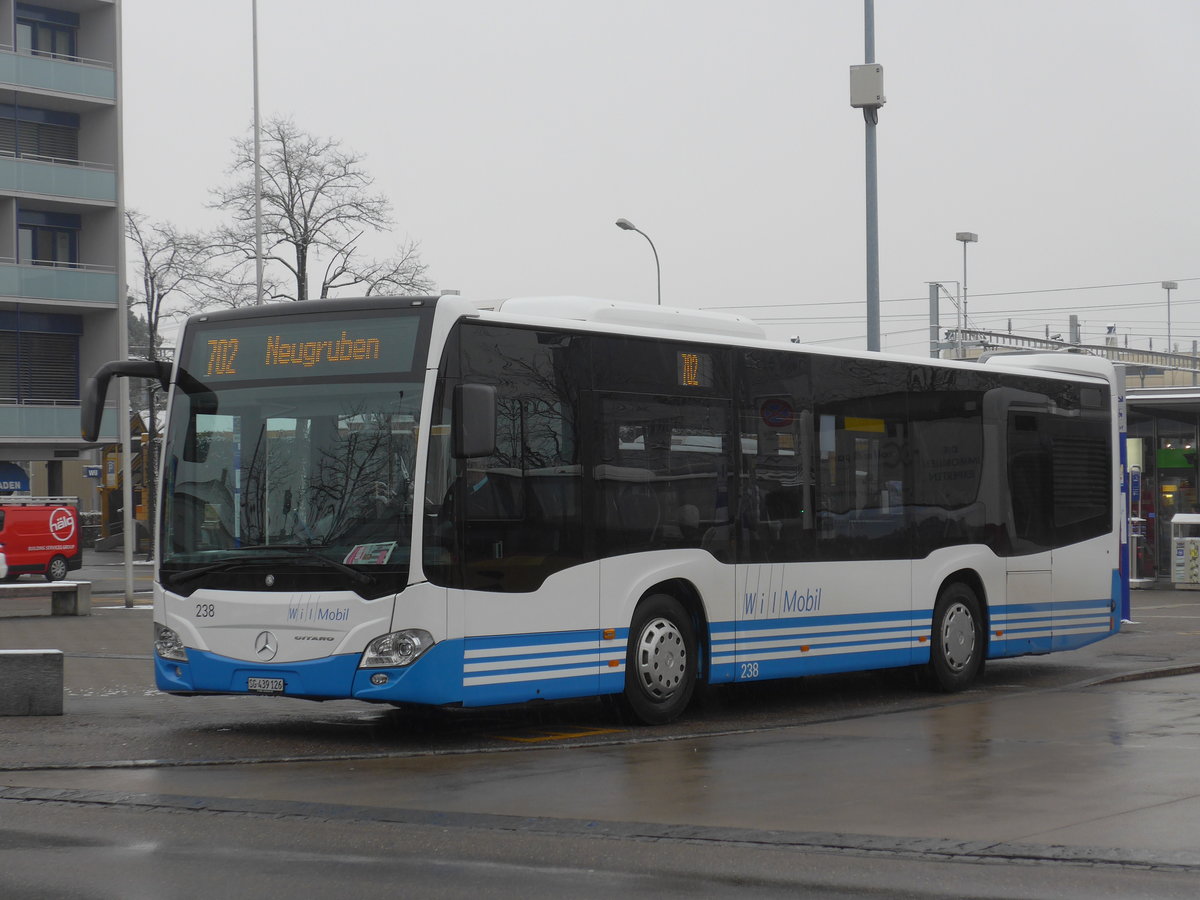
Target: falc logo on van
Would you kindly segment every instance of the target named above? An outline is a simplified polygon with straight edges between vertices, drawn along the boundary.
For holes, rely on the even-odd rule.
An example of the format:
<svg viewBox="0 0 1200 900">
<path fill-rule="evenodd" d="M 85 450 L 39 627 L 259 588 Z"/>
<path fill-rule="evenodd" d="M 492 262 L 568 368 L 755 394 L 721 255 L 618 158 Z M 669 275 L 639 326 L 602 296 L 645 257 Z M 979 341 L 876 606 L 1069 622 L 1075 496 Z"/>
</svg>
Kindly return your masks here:
<svg viewBox="0 0 1200 900">
<path fill-rule="evenodd" d="M 52 537 L 61 542 L 68 542 L 74 535 L 76 526 L 75 517 L 71 510 L 59 507 L 55 509 L 51 514 L 49 522 L 49 529 Z"/>
</svg>

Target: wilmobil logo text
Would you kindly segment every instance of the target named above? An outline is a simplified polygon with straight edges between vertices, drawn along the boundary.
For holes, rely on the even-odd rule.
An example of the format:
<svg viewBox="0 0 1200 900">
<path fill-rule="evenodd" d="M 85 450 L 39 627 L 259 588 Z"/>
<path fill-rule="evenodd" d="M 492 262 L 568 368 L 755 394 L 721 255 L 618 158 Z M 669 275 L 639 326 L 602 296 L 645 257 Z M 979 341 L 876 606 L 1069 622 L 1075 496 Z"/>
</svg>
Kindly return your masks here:
<svg viewBox="0 0 1200 900">
<path fill-rule="evenodd" d="M 744 594 L 743 616 L 747 618 L 767 616 L 774 617 L 815 612 L 820 610 L 823 587 L 763 592 L 748 592 Z"/>
</svg>

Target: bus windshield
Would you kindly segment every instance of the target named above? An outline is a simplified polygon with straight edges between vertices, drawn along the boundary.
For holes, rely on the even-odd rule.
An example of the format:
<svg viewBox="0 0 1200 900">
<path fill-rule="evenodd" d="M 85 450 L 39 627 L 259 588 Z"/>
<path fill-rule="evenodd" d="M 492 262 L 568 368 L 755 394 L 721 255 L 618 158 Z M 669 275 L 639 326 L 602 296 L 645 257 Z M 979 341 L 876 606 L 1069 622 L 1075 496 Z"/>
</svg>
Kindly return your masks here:
<svg viewBox="0 0 1200 900">
<path fill-rule="evenodd" d="M 417 383 L 323 384 L 317 393 L 296 384 L 221 390 L 200 400 L 182 392 L 176 395 L 165 457 L 163 567 L 203 564 L 235 555 L 269 555 L 283 548 L 300 548 L 338 563 L 381 571 L 408 570 L 416 438 L 421 389 Z"/>
<path fill-rule="evenodd" d="M 263 564 L 293 574 L 275 590 L 347 588 L 376 596 L 402 588 L 408 574 L 418 420 L 423 386 L 413 369 L 416 318 L 295 321 L 281 316 L 267 326 L 254 322 L 234 328 L 197 328 L 185 342 L 168 425 L 163 460 L 161 571 L 164 584 L 176 590 L 210 587 L 263 590 Z M 351 346 L 346 330 L 380 336 L 356 358 L 320 335 L 331 332 Z M 392 336 L 403 337 L 406 354 L 387 354 Z"/>
</svg>

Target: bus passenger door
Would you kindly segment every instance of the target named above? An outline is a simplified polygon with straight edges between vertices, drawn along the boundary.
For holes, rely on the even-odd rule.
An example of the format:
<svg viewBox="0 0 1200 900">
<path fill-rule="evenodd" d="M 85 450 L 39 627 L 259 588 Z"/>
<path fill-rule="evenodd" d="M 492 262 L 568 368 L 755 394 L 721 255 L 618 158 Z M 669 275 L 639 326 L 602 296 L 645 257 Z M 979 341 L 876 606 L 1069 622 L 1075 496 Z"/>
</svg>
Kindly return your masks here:
<svg viewBox="0 0 1200 900">
<path fill-rule="evenodd" d="M 467 703 L 497 703 L 591 695 L 596 692 L 599 617 L 596 567 L 585 565 L 582 466 L 574 460 L 575 444 L 567 435 L 565 410 L 558 404 L 535 397 L 501 398 L 497 452 L 489 457 L 458 460 L 451 502 L 454 506 L 465 640 L 465 695 Z"/>
<path fill-rule="evenodd" d="M 461 384 L 490 385 L 495 397 L 495 446 L 489 455 L 455 459 L 445 515 L 452 537 L 447 576 L 453 587 L 462 590 L 464 646 L 464 703 L 471 705 L 591 695 L 597 691 L 599 646 L 598 577 L 585 552 L 583 472 L 579 434 L 579 356 L 575 335 L 467 321 L 460 326 L 458 359 Z M 450 380 L 444 395 L 453 393 Z"/>
</svg>

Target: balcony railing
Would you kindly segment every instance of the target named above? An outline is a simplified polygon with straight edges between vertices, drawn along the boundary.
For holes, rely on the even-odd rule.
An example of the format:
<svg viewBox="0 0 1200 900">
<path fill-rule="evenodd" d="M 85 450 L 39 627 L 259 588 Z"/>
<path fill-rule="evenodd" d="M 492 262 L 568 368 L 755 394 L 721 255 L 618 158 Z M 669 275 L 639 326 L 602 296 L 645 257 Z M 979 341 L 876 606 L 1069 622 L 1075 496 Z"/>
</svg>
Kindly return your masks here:
<svg viewBox="0 0 1200 900">
<path fill-rule="evenodd" d="M 114 266 L 48 261 L 19 262 L 11 258 L 0 258 L 0 296 L 24 299 L 41 299 L 98 303 L 114 306 L 118 303 L 117 273 Z"/>
<path fill-rule="evenodd" d="M 20 405 L 7 405 L 6 401 L 0 399 L 0 446 L 13 441 L 26 443 L 41 440 L 80 440 L 80 416 L 77 406 L 36 406 L 31 403 Z M 117 409 L 106 408 L 103 415 L 100 438 L 104 442 L 117 441 Z"/>
<path fill-rule="evenodd" d="M 111 164 L 66 158 L 54 157 L 29 153 L 0 150 L 0 158 L 17 159 L 34 162 L 47 163 L 64 166 L 78 167 L 100 171 L 115 172 L 115 166 Z"/>
<path fill-rule="evenodd" d="M 116 101 L 115 71 L 112 62 L 55 54 L 36 53 L 24 50 L 17 51 L 10 45 L 0 45 L 0 82 L 29 88 L 81 95 L 107 101 Z"/>
<path fill-rule="evenodd" d="M 77 56 L 23 48 L 18 50 L 13 44 L 0 43 L 0 50 L 17 53 L 22 55 L 59 60 L 101 67 L 113 68 L 112 62 L 103 60 L 92 59 Z"/>
<path fill-rule="evenodd" d="M 81 401 L 77 399 L 42 398 L 28 397 L 0 397 L 0 406 L 11 406 L 28 405 L 46 407 L 79 407 Z"/>
<path fill-rule="evenodd" d="M 106 164 L 0 151 L 0 192 L 25 193 L 103 203 L 115 203 L 117 191 L 115 168 Z"/>
</svg>

